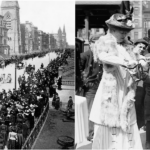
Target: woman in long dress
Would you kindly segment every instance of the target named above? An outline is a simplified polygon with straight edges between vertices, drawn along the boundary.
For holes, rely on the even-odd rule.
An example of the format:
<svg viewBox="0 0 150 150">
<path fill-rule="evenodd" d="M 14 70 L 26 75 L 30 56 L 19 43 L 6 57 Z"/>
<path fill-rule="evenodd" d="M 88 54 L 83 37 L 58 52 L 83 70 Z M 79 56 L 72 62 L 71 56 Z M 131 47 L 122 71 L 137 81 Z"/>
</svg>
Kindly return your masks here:
<svg viewBox="0 0 150 150">
<path fill-rule="evenodd" d="M 95 43 L 94 52 L 94 57 L 95 61 L 100 61 L 103 65 L 103 75 L 93 103 L 90 116 L 90 120 L 94 122 L 94 137 L 92 147 L 92 149 L 142 149 L 142 146 L 139 132 L 136 121 L 136 116 L 134 102 L 136 83 L 127 70 L 124 66 L 128 67 L 132 67 L 137 64 L 136 57 L 133 52 L 133 47 L 126 39 L 127 34 L 134 28 L 132 21 L 128 19 L 128 17 L 122 14 L 114 14 L 110 19 L 106 21 L 106 23 L 109 29 L 107 35 L 103 36 Z"/>
</svg>

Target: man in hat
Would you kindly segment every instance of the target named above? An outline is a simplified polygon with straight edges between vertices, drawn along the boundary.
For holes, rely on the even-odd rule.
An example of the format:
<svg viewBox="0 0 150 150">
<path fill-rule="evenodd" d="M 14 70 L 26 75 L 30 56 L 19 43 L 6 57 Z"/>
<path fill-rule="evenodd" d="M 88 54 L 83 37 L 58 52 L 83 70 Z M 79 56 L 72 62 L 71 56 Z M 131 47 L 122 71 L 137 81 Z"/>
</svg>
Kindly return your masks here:
<svg viewBox="0 0 150 150">
<path fill-rule="evenodd" d="M 138 126 L 140 129 L 143 125 L 143 129 L 146 130 L 146 142 L 145 147 L 146 149 L 150 149 L 150 100 L 149 102 L 150 96 L 149 97 L 150 89 L 150 78 L 149 65 L 148 65 L 142 74 L 142 80 L 144 81 L 143 84 L 143 89 L 140 85 L 137 89 L 137 93 L 135 107 L 136 105 L 137 120 Z M 139 44 L 141 47 L 144 47 L 144 51 L 142 54 L 141 52 L 141 48 L 140 51 L 139 51 L 141 55 L 143 55 L 147 47 L 147 52 L 148 52 L 145 56 L 145 57 L 143 56 L 143 63 L 148 64 L 150 62 L 146 63 L 146 58 L 149 57 L 150 57 L 150 51 L 148 42 L 145 39 L 144 41 L 145 37 L 144 39 L 136 41 L 135 43 L 138 47 Z M 141 96 L 139 94 L 140 92 Z M 150 33 L 150 30 L 149 31 Z"/>
<path fill-rule="evenodd" d="M 89 44 L 89 50 L 83 53 L 82 52 L 80 56 L 81 58 L 81 64 L 80 69 L 81 73 L 83 76 L 83 85 L 81 91 L 82 92 L 78 94 L 86 97 L 88 108 L 88 116 L 90 113 L 93 102 L 98 86 L 101 79 L 102 73 L 102 65 L 96 62 L 94 62 L 93 55 L 93 47 L 95 42 L 100 38 L 101 34 L 95 34 L 90 37 Z M 94 127 L 92 122 L 90 120 L 89 123 L 89 138 L 90 140 L 93 136 Z"/>
<path fill-rule="evenodd" d="M 136 95 L 135 100 L 136 98 L 135 104 L 136 112 L 137 120 L 137 124 L 139 129 L 145 124 L 144 121 L 144 99 L 146 91 L 145 86 L 145 84 L 143 84 L 143 81 L 140 81 L 137 87 L 136 91 Z M 136 40 L 134 44 L 135 48 L 134 47 L 133 51 L 138 59 L 140 60 L 143 59 L 143 64 L 144 62 L 147 66 L 145 66 L 145 70 L 143 71 L 148 71 L 148 65 L 145 60 L 144 54 L 145 54 L 147 46 L 148 46 L 148 42 L 144 39 L 140 39 Z M 142 83 L 142 87 L 141 85 Z"/>
<path fill-rule="evenodd" d="M 132 149 L 142 149 L 142 145 L 136 121 L 136 114 L 135 109 L 134 102 L 136 83 L 126 68 L 133 67 L 137 65 L 136 57 L 133 52 L 133 47 L 130 42 L 127 41 L 127 36 L 132 29 L 134 29 L 134 25 L 130 19 L 125 15 L 117 13 L 111 16 L 109 20 L 105 21 L 109 29 L 108 30 L 107 35 L 100 37 L 98 41 L 97 40 L 95 44 L 93 53 L 95 62 L 103 62 L 103 75 L 97 91 L 95 96 L 90 115 L 90 119 L 94 124 L 94 136 L 93 140 L 92 149 L 127 149 L 132 147 Z M 128 142 L 130 135 L 132 135 L 132 142 Z"/>
<path fill-rule="evenodd" d="M 135 41 L 134 46 L 135 44 L 134 52 L 143 56 L 144 56 L 144 55 L 146 51 L 147 46 L 149 45 L 147 41 L 144 39 L 139 39 Z"/>
</svg>

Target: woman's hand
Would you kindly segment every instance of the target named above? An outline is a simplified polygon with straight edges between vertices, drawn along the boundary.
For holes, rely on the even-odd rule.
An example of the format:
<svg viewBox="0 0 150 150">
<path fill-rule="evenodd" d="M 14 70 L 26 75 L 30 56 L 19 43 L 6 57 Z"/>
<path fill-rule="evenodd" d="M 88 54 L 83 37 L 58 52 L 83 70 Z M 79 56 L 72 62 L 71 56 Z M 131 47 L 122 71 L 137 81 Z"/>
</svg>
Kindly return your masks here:
<svg viewBox="0 0 150 150">
<path fill-rule="evenodd" d="M 138 63 L 138 62 L 134 60 L 129 60 L 131 61 L 125 61 L 123 65 L 124 66 L 127 68 L 130 68 L 128 69 L 135 67 Z"/>
<path fill-rule="evenodd" d="M 136 66 L 138 63 L 138 62 L 134 60 L 130 60 L 127 64 L 128 69 L 129 68 L 132 68 Z"/>
<path fill-rule="evenodd" d="M 135 100 L 134 99 L 130 99 L 128 102 L 128 108 L 132 108 L 134 104 Z"/>
</svg>

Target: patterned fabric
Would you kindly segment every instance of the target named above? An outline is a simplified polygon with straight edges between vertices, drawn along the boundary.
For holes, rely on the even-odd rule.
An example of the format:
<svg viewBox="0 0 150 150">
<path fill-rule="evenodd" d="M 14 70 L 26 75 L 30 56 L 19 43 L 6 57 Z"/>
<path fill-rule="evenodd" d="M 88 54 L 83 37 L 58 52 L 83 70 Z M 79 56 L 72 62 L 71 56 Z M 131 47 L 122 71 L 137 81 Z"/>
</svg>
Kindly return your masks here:
<svg viewBox="0 0 150 150">
<path fill-rule="evenodd" d="M 97 126 L 96 128 L 97 130 L 95 131 L 96 135 L 94 137 L 92 148 L 93 149 L 117 150 L 125 149 L 127 150 L 138 149 L 142 149 L 142 146 L 140 137 L 139 132 L 137 126 L 137 124 L 133 124 L 130 129 L 127 133 L 123 132 L 121 128 L 117 128 L 113 127 L 111 128 L 106 126 L 100 125 L 95 125 Z"/>
<path fill-rule="evenodd" d="M 117 43 L 116 38 L 115 40 L 114 36 L 109 33 L 105 36 L 103 36 L 96 42 L 95 47 L 93 51 L 94 59 L 95 61 L 99 61 L 103 63 L 103 72 L 102 79 L 99 85 L 93 104 L 90 116 L 90 120 L 96 123 L 104 125 L 111 127 L 121 127 L 123 131 L 128 132 L 126 131 L 130 128 L 130 124 L 132 124 L 136 122 L 135 110 L 134 105 L 135 104 L 131 105 L 130 106 L 131 100 L 134 100 L 135 94 L 135 89 L 136 85 L 130 75 L 129 72 L 127 72 L 125 68 L 121 67 L 124 63 L 125 62 L 133 60 L 134 56 L 133 52 L 132 51 L 132 47 L 128 46 L 128 44 L 125 40 L 121 45 Z M 125 47 L 129 48 L 127 49 L 127 51 Z"/>
</svg>

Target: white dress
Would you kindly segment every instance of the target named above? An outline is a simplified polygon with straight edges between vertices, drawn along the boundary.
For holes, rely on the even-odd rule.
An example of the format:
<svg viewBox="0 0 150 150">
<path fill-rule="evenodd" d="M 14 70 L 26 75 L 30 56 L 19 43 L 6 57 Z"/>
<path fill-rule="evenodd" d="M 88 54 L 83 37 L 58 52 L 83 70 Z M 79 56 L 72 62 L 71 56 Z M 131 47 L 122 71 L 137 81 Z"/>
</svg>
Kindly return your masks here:
<svg viewBox="0 0 150 150">
<path fill-rule="evenodd" d="M 102 62 L 104 67 L 103 68 L 103 75 L 93 103 L 90 116 L 90 120 L 95 123 L 94 132 L 94 136 L 92 148 L 95 149 L 119 149 L 117 150 L 124 149 L 142 149 L 142 146 L 140 136 L 137 125 L 136 121 L 136 117 L 135 108 L 134 104 L 130 105 L 131 100 L 134 100 L 136 84 L 135 84 L 130 75 L 121 65 L 123 65 L 125 61 L 133 60 L 133 54 L 130 49 L 127 49 L 117 43 L 115 39 L 110 33 L 100 38 L 95 45 L 94 54 L 94 59 Z"/>
</svg>

